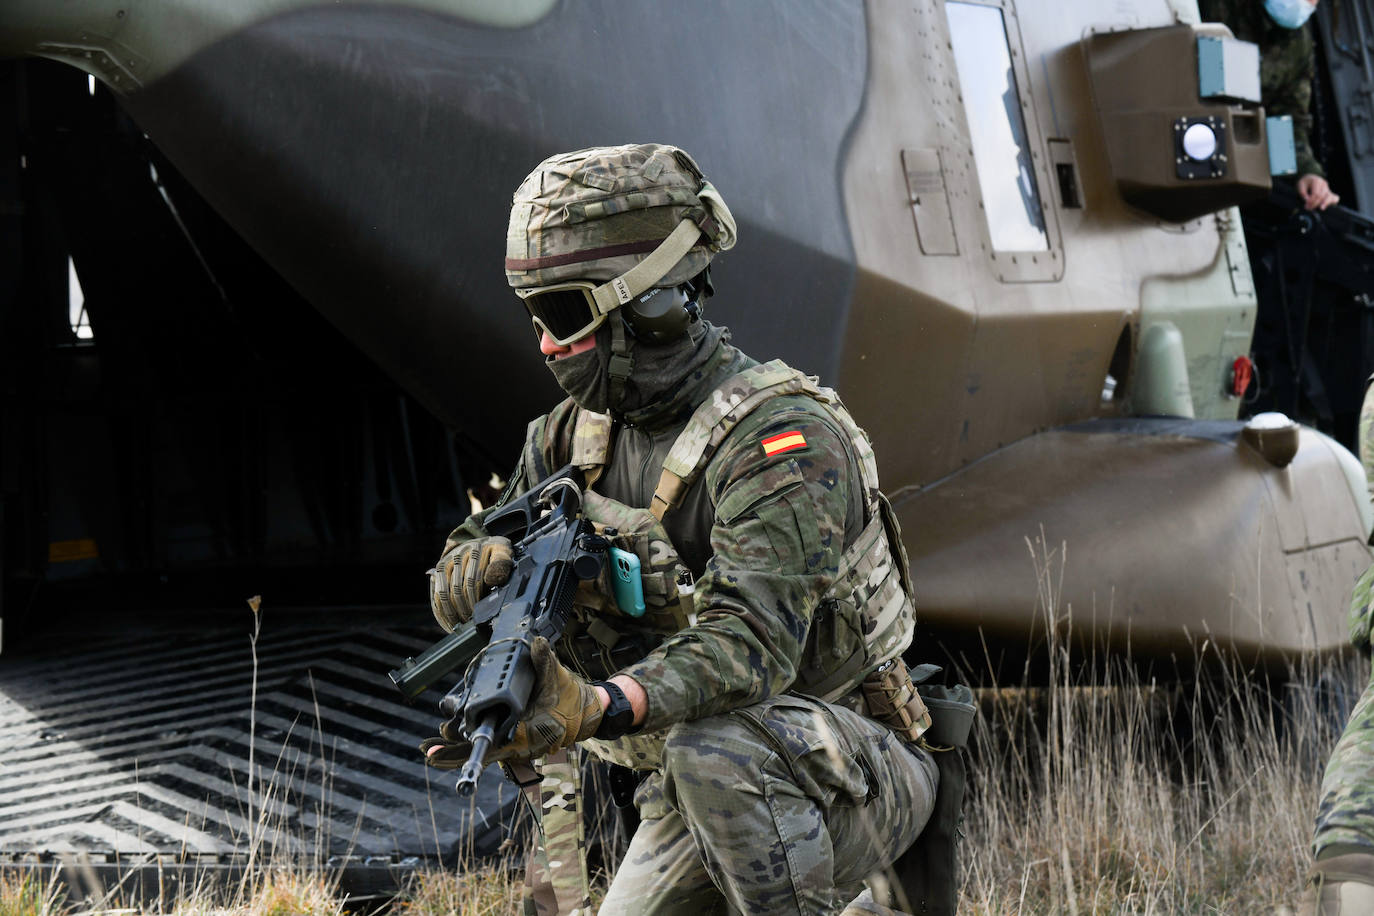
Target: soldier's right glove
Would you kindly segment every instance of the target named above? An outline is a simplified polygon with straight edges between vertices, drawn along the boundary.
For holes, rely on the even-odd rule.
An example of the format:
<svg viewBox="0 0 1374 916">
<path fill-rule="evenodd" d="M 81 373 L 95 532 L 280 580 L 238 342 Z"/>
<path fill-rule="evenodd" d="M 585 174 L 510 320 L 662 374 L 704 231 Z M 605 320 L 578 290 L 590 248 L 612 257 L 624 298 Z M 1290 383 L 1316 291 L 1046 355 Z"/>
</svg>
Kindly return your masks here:
<svg viewBox="0 0 1374 916">
<path fill-rule="evenodd" d="M 436 620 L 443 629 L 450 632 L 458 625 L 472 619 L 475 605 L 490 589 L 507 582 L 514 566 L 511 542 L 505 537 L 489 536 L 461 543 L 442 556 L 431 574 L 431 607 Z"/>
<path fill-rule="evenodd" d="M 593 686 L 560 663 L 547 639 L 541 636 L 531 642 L 531 661 L 535 676 L 529 707 L 516 727 L 510 742 L 487 751 L 484 762 L 525 761 L 544 756 L 595 735 L 603 717 L 601 701 Z M 440 725 L 441 737 L 427 739 L 419 746 L 427 764 L 440 769 L 453 769 L 461 766 L 471 753 L 472 745 L 463 734 L 463 724 L 459 705 L 446 711 L 456 715 Z"/>
</svg>

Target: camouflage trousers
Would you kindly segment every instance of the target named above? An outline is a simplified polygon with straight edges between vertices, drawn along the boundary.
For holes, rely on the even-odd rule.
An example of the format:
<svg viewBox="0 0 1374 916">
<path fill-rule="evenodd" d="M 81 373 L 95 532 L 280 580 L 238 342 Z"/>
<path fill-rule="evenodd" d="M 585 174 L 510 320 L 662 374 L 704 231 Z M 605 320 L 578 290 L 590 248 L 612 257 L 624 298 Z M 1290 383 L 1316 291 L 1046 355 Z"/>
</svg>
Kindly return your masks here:
<svg viewBox="0 0 1374 916">
<path fill-rule="evenodd" d="M 642 819 L 600 910 L 602 916 L 670 914 L 837 914 L 864 889 L 864 878 L 889 864 L 917 838 L 933 808 L 939 770 L 926 752 L 903 743 L 888 729 L 856 713 L 809 698 L 787 695 L 725 714 L 674 726 L 667 735 L 662 767 L 640 786 L 635 799 Z"/>
<path fill-rule="evenodd" d="M 1319 856 L 1325 851 L 1374 853 L 1374 678 L 1360 698 L 1329 760 L 1323 777 L 1314 836 L 1315 853 Z"/>
</svg>

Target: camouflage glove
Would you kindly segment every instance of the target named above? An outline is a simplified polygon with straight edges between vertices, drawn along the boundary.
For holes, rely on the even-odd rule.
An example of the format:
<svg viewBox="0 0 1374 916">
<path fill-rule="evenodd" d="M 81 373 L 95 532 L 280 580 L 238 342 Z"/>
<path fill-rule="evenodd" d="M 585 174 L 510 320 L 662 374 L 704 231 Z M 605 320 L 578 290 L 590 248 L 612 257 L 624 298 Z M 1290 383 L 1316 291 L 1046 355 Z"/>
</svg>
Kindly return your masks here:
<svg viewBox="0 0 1374 916">
<path fill-rule="evenodd" d="M 600 725 L 603 709 L 595 687 L 560 664 L 546 638 L 536 637 L 531 644 L 531 658 L 535 673 L 534 689 L 525 716 L 516 727 L 512 741 L 487 752 L 484 763 L 532 760 L 591 737 Z M 441 724 L 441 737 L 427 739 L 419 746 L 427 764 L 442 769 L 455 769 L 466 763 L 472 745 L 462 736 L 462 721 L 456 717 Z"/>
<path fill-rule="evenodd" d="M 467 541 L 458 545 L 442 556 L 431 574 L 431 607 L 436 620 L 445 631 L 451 632 L 456 626 L 472 618 L 475 605 L 487 591 L 508 581 L 513 565 L 512 544 L 506 537 L 491 536 Z"/>
</svg>

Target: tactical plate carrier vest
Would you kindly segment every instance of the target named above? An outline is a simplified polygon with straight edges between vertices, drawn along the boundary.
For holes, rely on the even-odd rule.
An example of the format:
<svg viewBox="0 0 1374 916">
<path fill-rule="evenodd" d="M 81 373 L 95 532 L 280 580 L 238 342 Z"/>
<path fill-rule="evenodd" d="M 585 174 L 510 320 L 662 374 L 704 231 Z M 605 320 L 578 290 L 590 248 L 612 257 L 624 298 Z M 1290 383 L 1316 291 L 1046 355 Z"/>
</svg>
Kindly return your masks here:
<svg viewBox="0 0 1374 916">
<path fill-rule="evenodd" d="M 913 638 L 914 604 L 906 557 L 897 520 L 880 488 L 872 446 L 833 391 L 778 360 L 748 368 L 717 388 L 697 409 L 673 443 L 649 508 L 632 507 L 587 490 L 583 511 L 599 529 L 614 529 L 613 544 L 639 557 L 646 609 L 638 619 L 620 613 L 606 579 L 581 590 L 575 603 L 579 619 L 559 645 L 563 659 L 592 678 L 604 678 L 640 658 L 695 619 L 687 571 L 662 524 L 740 421 L 768 400 L 787 395 L 811 396 L 849 437 L 861 476 L 865 501 L 862 531 L 841 555 L 833 584 L 816 606 L 793 690 L 832 703 L 853 693 L 867 674 L 902 654 Z M 571 463 L 585 471 L 589 489 L 611 458 L 611 419 L 565 403 L 560 409 L 576 412 L 572 419 L 552 416 L 536 421 L 527 440 L 525 462 L 530 467 Z M 637 769 L 658 768 L 662 734 L 631 735 L 611 742 L 589 739 L 584 745 L 608 761 Z"/>
</svg>

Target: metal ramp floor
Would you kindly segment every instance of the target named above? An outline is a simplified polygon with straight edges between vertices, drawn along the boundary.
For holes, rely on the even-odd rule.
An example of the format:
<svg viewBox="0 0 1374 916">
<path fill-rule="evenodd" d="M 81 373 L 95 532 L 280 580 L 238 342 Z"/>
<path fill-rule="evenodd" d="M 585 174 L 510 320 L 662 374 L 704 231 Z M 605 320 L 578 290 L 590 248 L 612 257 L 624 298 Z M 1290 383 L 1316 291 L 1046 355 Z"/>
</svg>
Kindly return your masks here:
<svg viewBox="0 0 1374 916">
<path fill-rule="evenodd" d="M 362 864 L 389 867 L 457 862 L 464 854 L 491 855 L 501 842 L 517 791 L 490 767 L 473 801 L 457 797 L 453 775 L 425 768 L 415 746 L 437 730 L 437 692 L 406 706 L 385 674 L 407 655 L 416 654 L 440 635 L 432 626 L 397 624 L 387 610 L 342 624 L 327 612 L 275 615 L 266 609 L 257 648 L 258 667 L 255 703 L 250 612 L 232 613 L 236 626 L 141 623 L 130 629 L 52 631 L 0 657 L 0 862 L 54 862 L 79 857 L 83 862 L 238 866 L 270 856 L 334 867 Z"/>
</svg>

